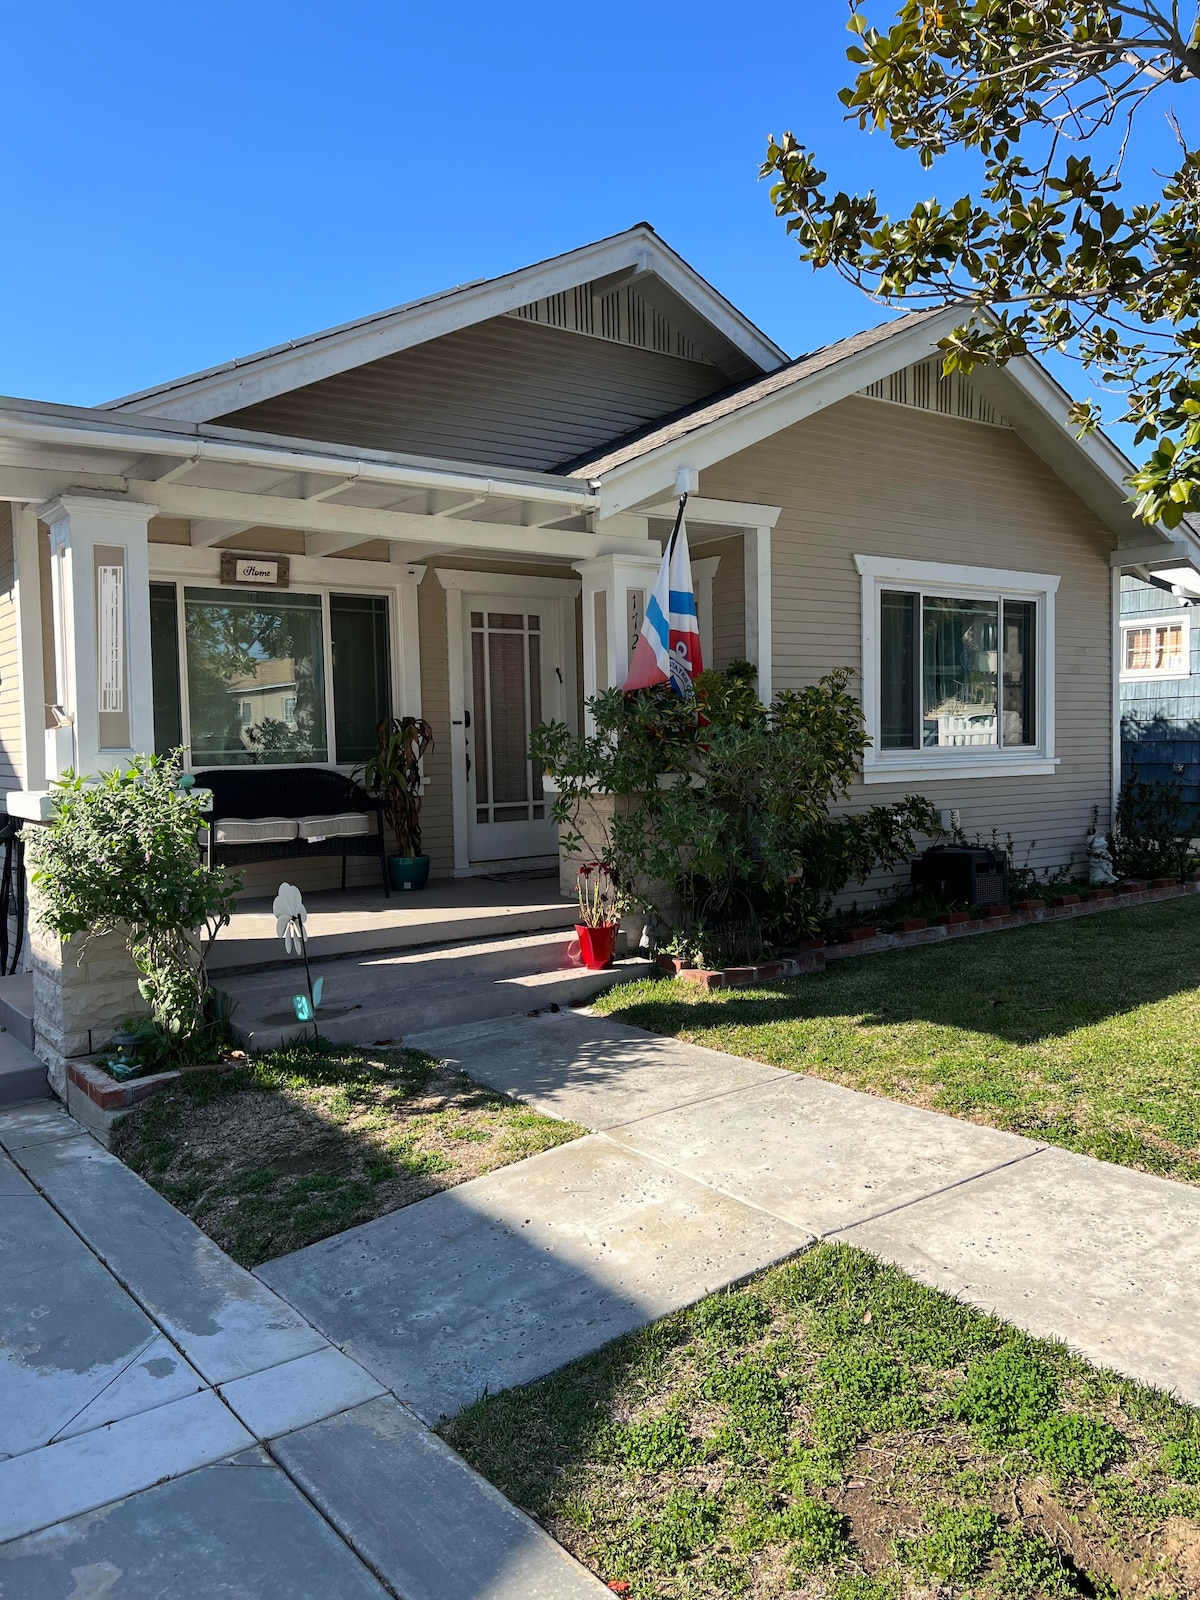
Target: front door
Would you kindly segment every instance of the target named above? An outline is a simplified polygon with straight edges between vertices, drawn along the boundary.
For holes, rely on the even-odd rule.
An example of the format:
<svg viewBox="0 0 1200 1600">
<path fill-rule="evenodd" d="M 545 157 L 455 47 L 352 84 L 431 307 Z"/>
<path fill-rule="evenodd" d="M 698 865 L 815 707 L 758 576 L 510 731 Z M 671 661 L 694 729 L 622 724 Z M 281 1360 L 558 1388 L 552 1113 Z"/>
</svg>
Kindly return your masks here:
<svg viewBox="0 0 1200 1600">
<path fill-rule="evenodd" d="M 468 593 L 463 598 L 465 647 L 465 731 L 469 852 L 472 864 L 556 856 L 558 830 L 550 818 L 551 801 L 543 793 L 542 774 L 528 758 L 531 731 L 543 720 L 568 720 L 564 652 L 569 636 L 564 601 L 556 597 L 523 598 L 513 594 Z"/>
</svg>

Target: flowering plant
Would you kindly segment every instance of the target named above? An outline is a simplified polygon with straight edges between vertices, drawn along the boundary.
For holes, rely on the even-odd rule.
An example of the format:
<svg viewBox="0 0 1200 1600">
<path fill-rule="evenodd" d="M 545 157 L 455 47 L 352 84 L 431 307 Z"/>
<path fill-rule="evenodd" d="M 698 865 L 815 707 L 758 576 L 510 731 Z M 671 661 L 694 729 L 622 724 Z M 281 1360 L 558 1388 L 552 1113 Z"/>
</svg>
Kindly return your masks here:
<svg viewBox="0 0 1200 1600">
<path fill-rule="evenodd" d="M 577 873 L 577 895 L 580 924 L 591 928 L 613 926 L 620 920 L 620 897 L 613 871 L 604 862 L 589 862 L 580 866 Z"/>
</svg>

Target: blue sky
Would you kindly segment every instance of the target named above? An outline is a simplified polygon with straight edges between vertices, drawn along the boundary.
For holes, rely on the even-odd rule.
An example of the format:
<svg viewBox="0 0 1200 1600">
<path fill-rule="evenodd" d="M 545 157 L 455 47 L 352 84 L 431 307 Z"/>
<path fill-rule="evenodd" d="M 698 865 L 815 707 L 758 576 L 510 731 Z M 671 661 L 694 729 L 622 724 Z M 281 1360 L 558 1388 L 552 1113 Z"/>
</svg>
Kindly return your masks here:
<svg viewBox="0 0 1200 1600">
<path fill-rule="evenodd" d="M 7 149 L 0 184 L 8 231 L 0 268 L 6 314 L 0 350 L 0 392 L 88 405 L 451 285 L 513 268 L 645 220 L 792 354 L 879 320 L 881 313 L 852 288 L 800 265 L 756 175 L 768 132 L 794 128 L 845 186 L 877 187 L 895 207 L 963 182 L 961 164 L 941 163 L 933 179 L 884 141 L 844 124 L 835 92 L 847 80 L 845 6 L 838 0 L 814 0 L 774 15 L 707 0 L 594 6 L 375 3 L 256 0 L 64 3 L 9 8 L 6 104 Z"/>
</svg>

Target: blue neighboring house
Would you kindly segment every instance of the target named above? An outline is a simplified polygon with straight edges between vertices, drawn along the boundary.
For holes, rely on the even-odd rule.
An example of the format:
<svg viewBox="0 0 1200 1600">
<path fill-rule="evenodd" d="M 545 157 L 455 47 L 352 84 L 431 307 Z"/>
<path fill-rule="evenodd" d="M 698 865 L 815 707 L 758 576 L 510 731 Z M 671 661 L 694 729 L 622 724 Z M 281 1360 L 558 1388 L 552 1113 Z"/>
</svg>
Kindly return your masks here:
<svg viewBox="0 0 1200 1600">
<path fill-rule="evenodd" d="M 1120 700 L 1123 778 L 1128 779 L 1134 770 L 1142 781 L 1182 782 L 1185 802 L 1200 810 L 1200 622 L 1194 604 L 1184 603 L 1168 589 L 1125 574 L 1121 580 Z"/>
</svg>

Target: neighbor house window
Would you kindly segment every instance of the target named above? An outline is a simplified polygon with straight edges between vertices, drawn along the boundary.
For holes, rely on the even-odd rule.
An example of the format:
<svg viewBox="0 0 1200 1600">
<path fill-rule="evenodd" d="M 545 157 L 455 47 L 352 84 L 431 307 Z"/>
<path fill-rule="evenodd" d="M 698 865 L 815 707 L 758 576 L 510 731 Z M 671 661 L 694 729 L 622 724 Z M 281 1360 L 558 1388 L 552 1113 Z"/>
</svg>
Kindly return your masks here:
<svg viewBox="0 0 1200 1600">
<path fill-rule="evenodd" d="M 1128 679 L 1181 677 L 1189 675 L 1190 622 L 1187 612 L 1182 612 L 1179 617 L 1161 621 L 1150 619 L 1122 625 L 1123 642 L 1122 677 Z"/>
<path fill-rule="evenodd" d="M 864 632 L 863 703 L 872 744 L 863 762 L 866 781 L 885 781 L 890 776 L 954 770 L 956 775 L 1052 757 L 1052 671 L 1053 603 L 1057 577 L 867 557 L 855 558 L 863 577 Z"/>
<path fill-rule="evenodd" d="M 384 597 L 266 590 L 203 589 L 156 583 L 152 588 L 152 674 L 154 683 L 156 746 L 160 751 L 186 741 L 192 768 L 251 764 L 322 763 L 358 764 L 374 750 L 376 725 L 391 710 L 388 600 Z"/>
</svg>

